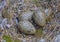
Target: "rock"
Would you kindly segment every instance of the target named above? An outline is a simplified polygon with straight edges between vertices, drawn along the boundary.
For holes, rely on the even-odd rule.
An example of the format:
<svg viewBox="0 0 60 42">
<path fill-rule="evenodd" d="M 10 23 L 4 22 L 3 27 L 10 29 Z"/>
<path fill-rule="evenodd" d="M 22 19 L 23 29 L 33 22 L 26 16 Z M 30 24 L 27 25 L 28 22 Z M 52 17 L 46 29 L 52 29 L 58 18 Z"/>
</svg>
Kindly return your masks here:
<svg viewBox="0 0 60 42">
<path fill-rule="evenodd" d="M 27 21 L 23 20 L 25 21 L 20 21 L 18 25 L 18 27 L 20 30 L 21 31 L 24 33 L 29 34 L 34 34 L 35 32 L 36 31 L 34 26 L 28 21 Z"/>
<path fill-rule="evenodd" d="M 17 1 L 15 0 L 6 0 L 7 4 L 7 5 L 11 5 L 12 3 L 12 5 Z"/>
<path fill-rule="evenodd" d="M 43 11 L 39 10 L 33 15 L 33 18 L 36 24 L 38 24 L 40 26 L 44 26 L 46 22 L 45 19 L 46 21 L 45 14 Z"/>
<path fill-rule="evenodd" d="M 0 25 L 1 23 L 3 19 L 4 18 L 0 17 Z"/>
<path fill-rule="evenodd" d="M 2 12 L 3 19 L 4 18 L 12 19 L 13 17 L 13 13 L 9 12 L 7 8 L 8 7 L 5 7 Z"/>
<path fill-rule="evenodd" d="M 53 42 L 60 42 L 60 35 L 57 35 L 54 40 Z"/>
<path fill-rule="evenodd" d="M 47 40 L 45 39 L 42 39 L 38 40 L 38 42 L 47 42 Z"/>
<path fill-rule="evenodd" d="M 57 6 L 57 11 L 59 11 L 60 13 L 60 4 L 58 5 Z"/>
<path fill-rule="evenodd" d="M 48 9 L 45 9 L 46 18 L 48 18 L 52 13 L 52 9 L 50 8 L 46 8 Z"/>
<path fill-rule="evenodd" d="M 6 7 L 6 0 L 0 0 L 0 10 L 4 8 L 5 5 Z"/>
<path fill-rule="evenodd" d="M 23 12 L 19 17 L 19 20 L 31 20 L 33 13 L 34 12 L 28 11 L 27 12 Z"/>
<path fill-rule="evenodd" d="M 58 18 L 56 19 L 60 18 L 60 12 L 56 12 L 58 13 L 55 13 L 55 18 Z"/>
<path fill-rule="evenodd" d="M 16 19 L 13 19 L 14 23 L 17 24 L 18 24 L 18 19 L 14 18 Z"/>
<path fill-rule="evenodd" d="M 0 26 L 1 29 L 8 28 L 12 27 L 10 26 L 12 25 L 8 23 L 7 18 L 4 18 L 1 23 Z"/>
<path fill-rule="evenodd" d="M 24 0 L 18 0 L 19 4 L 23 4 L 24 2 Z"/>
</svg>

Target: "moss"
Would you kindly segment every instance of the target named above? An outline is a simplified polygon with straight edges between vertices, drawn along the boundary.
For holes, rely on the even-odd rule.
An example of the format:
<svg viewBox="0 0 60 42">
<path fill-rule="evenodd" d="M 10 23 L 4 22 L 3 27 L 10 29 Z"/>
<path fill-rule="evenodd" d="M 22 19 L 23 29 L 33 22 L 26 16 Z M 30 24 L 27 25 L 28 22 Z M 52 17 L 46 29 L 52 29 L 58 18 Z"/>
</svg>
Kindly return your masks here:
<svg viewBox="0 0 60 42">
<path fill-rule="evenodd" d="M 23 42 L 17 39 L 13 41 L 16 42 Z"/>
<path fill-rule="evenodd" d="M 17 42 L 23 42 L 17 39 L 13 40 L 12 39 L 10 36 L 11 35 L 3 35 L 3 39 L 7 41 L 5 42 L 14 42 L 12 41 Z"/>
<path fill-rule="evenodd" d="M 32 0 L 33 3 L 38 3 L 38 0 Z"/>
<path fill-rule="evenodd" d="M 3 35 L 3 39 L 7 41 L 5 42 L 13 42 L 10 36 L 11 35 Z"/>
<path fill-rule="evenodd" d="M 38 37 L 41 37 L 43 34 L 42 29 L 38 29 L 37 31 L 36 29 L 36 34 L 34 34 Z"/>
</svg>

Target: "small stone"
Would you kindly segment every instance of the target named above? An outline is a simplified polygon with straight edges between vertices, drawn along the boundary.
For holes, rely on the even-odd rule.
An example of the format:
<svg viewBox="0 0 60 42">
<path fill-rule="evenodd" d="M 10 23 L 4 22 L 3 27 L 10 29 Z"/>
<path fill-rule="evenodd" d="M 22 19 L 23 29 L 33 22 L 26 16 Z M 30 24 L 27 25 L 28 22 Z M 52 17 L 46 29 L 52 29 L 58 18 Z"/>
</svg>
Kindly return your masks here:
<svg viewBox="0 0 60 42">
<path fill-rule="evenodd" d="M 13 13 L 8 11 L 8 8 L 6 7 L 2 10 L 2 14 L 3 18 L 5 18 L 12 19 L 13 17 Z"/>
<path fill-rule="evenodd" d="M 7 18 L 4 18 L 1 23 L 0 26 L 1 29 L 8 28 L 12 27 L 10 26 L 12 25 L 8 23 Z"/>
<path fill-rule="evenodd" d="M 46 39 L 41 39 L 39 40 L 37 41 L 39 42 L 47 42 Z"/>
<path fill-rule="evenodd" d="M 53 42 L 60 42 L 60 35 L 57 35 L 54 40 Z"/>
<path fill-rule="evenodd" d="M 0 9 L 1 9 L 5 8 L 3 7 L 6 6 L 6 0 L 0 0 Z"/>
<path fill-rule="evenodd" d="M 52 9 L 50 8 L 46 8 L 48 9 L 45 9 L 46 18 L 48 18 L 52 13 Z"/>
</svg>

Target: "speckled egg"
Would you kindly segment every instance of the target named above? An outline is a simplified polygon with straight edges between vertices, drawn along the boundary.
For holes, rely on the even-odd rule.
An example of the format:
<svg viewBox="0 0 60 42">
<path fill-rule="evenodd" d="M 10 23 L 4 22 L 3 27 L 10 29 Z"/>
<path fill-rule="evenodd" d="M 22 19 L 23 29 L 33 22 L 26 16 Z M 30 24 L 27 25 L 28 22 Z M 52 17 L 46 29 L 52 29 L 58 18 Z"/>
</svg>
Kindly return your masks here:
<svg viewBox="0 0 60 42">
<path fill-rule="evenodd" d="M 36 31 L 34 26 L 28 21 L 27 21 L 23 20 L 25 21 L 20 21 L 18 25 L 19 30 L 24 33 L 29 34 L 34 34 L 35 32 Z"/>
<path fill-rule="evenodd" d="M 27 12 L 23 12 L 18 18 L 20 19 L 18 20 L 31 20 L 33 13 L 34 12 L 28 11 Z"/>
<path fill-rule="evenodd" d="M 38 11 L 37 10 L 33 16 L 33 18 L 36 24 L 40 26 L 44 26 L 46 24 L 46 20 L 45 13 L 43 11 L 39 10 Z"/>
</svg>

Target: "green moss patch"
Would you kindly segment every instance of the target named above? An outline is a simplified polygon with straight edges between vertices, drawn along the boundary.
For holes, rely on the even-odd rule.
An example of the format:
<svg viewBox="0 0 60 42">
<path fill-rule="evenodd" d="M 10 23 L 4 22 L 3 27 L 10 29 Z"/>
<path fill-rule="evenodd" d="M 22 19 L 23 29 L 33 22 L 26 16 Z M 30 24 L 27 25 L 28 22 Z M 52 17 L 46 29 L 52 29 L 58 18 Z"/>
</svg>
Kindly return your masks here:
<svg viewBox="0 0 60 42">
<path fill-rule="evenodd" d="M 10 36 L 11 35 L 3 35 L 3 39 L 7 41 L 5 42 L 13 42 Z"/>
<path fill-rule="evenodd" d="M 23 42 L 17 39 L 13 41 L 16 42 Z"/>
<path fill-rule="evenodd" d="M 32 2 L 36 4 L 37 2 L 38 4 L 38 0 L 32 0 Z"/>
<path fill-rule="evenodd" d="M 42 29 L 38 29 L 38 31 L 37 29 L 35 34 L 37 37 L 41 37 L 43 34 Z"/>
</svg>

